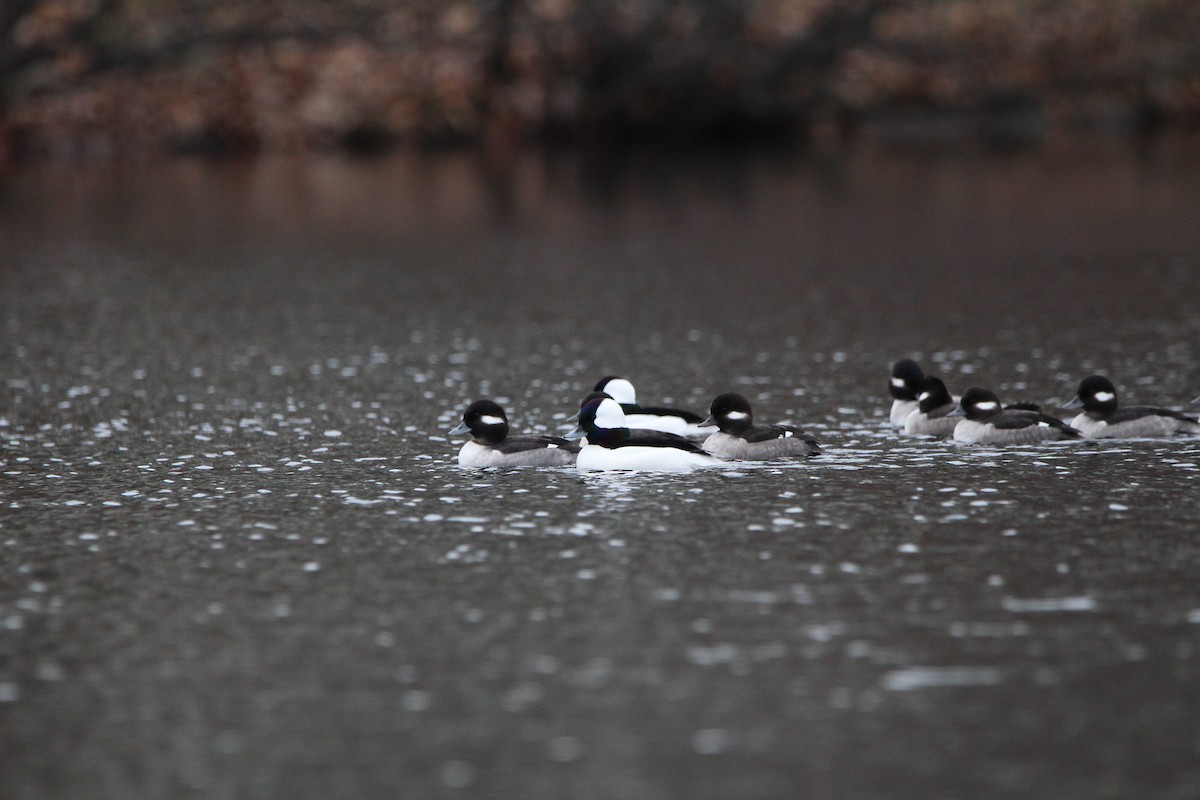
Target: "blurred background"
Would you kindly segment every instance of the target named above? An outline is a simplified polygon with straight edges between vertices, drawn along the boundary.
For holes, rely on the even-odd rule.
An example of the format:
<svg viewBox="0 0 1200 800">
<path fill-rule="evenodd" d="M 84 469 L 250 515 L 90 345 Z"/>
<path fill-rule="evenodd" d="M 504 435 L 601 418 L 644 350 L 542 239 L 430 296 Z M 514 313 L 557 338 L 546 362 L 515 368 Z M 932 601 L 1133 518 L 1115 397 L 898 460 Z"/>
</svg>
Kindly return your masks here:
<svg viewBox="0 0 1200 800">
<path fill-rule="evenodd" d="M 328 150 L 374 151 L 403 143 L 505 147 L 522 143 L 777 139 L 830 145 L 860 133 L 928 137 L 981 137 L 1001 146 L 1093 131 L 1139 132 L 1200 123 L 1200 5 L 1190 0 L 680 0 L 441 0 L 322 2 L 315 0 L 7 0 L 0 9 L 0 162 L 26 154 L 87 155 Z"/>
<path fill-rule="evenodd" d="M 1057 412 L 1088 373 L 1109 374 L 1126 401 L 1182 408 L 1200 392 L 1200 14 L 1196 0 L 0 0 L 0 798 L 577 798 L 581 800 L 931 800 L 1191 800 L 1200 796 L 1200 439 L 996 450 L 903 438 L 887 425 L 889 365 L 912 356 L 957 392 L 977 384 Z M 573 470 L 468 471 L 455 464 L 461 440 L 446 435 L 471 400 L 488 396 L 505 406 L 515 431 L 557 433 L 604 374 L 630 376 L 642 402 L 704 411 L 720 391 L 746 393 L 759 420 L 798 422 L 819 435 L 825 454 L 808 462 L 689 476 L 578 477 Z"/>
</svg>

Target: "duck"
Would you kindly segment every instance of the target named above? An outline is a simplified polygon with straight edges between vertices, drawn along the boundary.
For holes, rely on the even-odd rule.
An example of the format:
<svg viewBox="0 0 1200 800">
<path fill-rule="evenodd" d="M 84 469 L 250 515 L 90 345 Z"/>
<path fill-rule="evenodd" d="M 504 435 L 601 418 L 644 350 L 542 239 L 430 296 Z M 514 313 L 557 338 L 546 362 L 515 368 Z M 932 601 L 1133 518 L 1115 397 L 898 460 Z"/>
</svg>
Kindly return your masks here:
<svg viewBox="0 0 1200 800">
<path fill-rule="evenodd" d="M 715 426 L 719 429 L 702 443 L 702 449 L 716 456 L 728 459 L 761 460 L 800 456 L 812 456 L 820 454 L 818 440 L 811 434 L 799 428 L 785 425 L 754 425 L 750 402 L 737 392 L 718 395 L 711 403 L 709 417 L 702 422 L 704 426 Z"/>
<path fill-rule="evenodd" d="M 918 396 L 921 392 L 925 376 L 920 366 L 913 359 L 902 359 L 893 364 L 888 388 L 893 401 L 890 413 L 890 422 L 895 427 L 904 428 L 908 415 L 915 411 L 919 405 Z"/>
<path fill-rule="evenodd" d="M 589 401 L 596 399 L 612 398 L 607 393 L 599 391 L 592 391 L 583 397 L 579 404 L 580 412 Z M 641 435 L 662 432 L 651 429 L 631 428 L 631 435 Z M 568 418 L 567 422 L 577 423 L 579 418 L 579 412 Z M 578 440 L 581 446 L 587 444 L 586 436 Z"/>
<path fill-rule="evenodd" d="M 1168 409 L 1150 406 L 1119 406 L 1116 388 L 1106 376 L 1092 375 L 1080 381 L 1076 395 L 1062 407 L 1068 409 L 1083 409 L 1070 424 L 1088 438 L 1153 438 L 1200 433 L 1200 422 L 1194 417 Z"/>
<path fill-rule="evenodd" d="M 943 381 L 935 376 L 927 376 L 922 383 L 917 409 L 910 413 L 905 422 L 905 433 L 909 435 L 930 436 L 952 436 L 957 425 L 961 422 L 961 417 L 951 415 L 958 405 Z"/>
<path fill-rule="evenodd" d="M 471 434 L 472 439 L 463 445 L 458 456 L 458 465 L 466 467 L 567 466 L 574 464 L 581 448 L 565 438 L 539 435 L 508 436 L 509 423 L 503 407 L 491 400 L 483 399 L 471 403 L 464 412 L 461 423 L 447 433 L 451 435 Z"/>
<path fill-rule="evenodd" d="M 580 412 L 578 426 L 567 435 L 567 439 L 588 439 L 576 458 L 576 467 L 581 471 L 614 470 L 663 471 L 687 471 L 695 468 L 718 466 L 724 463 L 684 437 L 660 431 L 644 430 L 633 433 L 628 426 L 628 420 L 620 404 L 613 397 L 597 397 L 586 402 Z"/>
<path fill-rule="evenodd" d="M 958 408 L 950 412 L 950 416 L 961 417 L 953 432 L 953 440 L 963 442 L 1000 445 L 1013 444 L 1028 444 L 1065 439 L 1078 439 L 1083 435 L 1076 429 L 1057 418 L 1039 411 L 1003 408 L 996 394 L 990 390 L 979 387 L 970 387 L 961 397 Z"/>
<path fill-rule="evenodd" d="M 628 379 L 620 376 L 610 375 L 602 378 L 594 386 L 593 391 L 606 393 L 620 405 L 631 428 L 660 431 L 693 438 L 704 438 L 716 432 L 715 426 L 702 426 L 703 419 L 700 415 L 684 410 L 672 408 L 642 406 L 637 403 L 635 387 Z"/>
</svg>

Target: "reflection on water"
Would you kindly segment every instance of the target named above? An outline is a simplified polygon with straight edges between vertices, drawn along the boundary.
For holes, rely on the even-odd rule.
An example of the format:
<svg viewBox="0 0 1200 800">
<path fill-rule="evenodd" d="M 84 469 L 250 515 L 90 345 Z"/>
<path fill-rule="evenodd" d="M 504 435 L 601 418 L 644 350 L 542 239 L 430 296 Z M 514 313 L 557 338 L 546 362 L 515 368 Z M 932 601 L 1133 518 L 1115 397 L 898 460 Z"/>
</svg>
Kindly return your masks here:
<svg viewBox="0 0 1200 800">
<path fill-rule="evenodd" d="M 974 382 L 1057 409 L 1088 372 L 1108 372 L 1127 399 L 1179 406 L 1198 393 L 1199 157 L 1183 142 L 1143 150 L 998 156 L 866 154 L 835 163 L 779 155 L 598 165 L 567 158 L 525 159 L 500 169 L 463 158 L 29 169 L 0 188 L 4 398 L 0 411 L 0 698 L 4 796 L 205 794 L 214 796 L 451 795 L 629 797 L 1193 796 L 1200 788 L 1195 765 L 1199 440 L 1065 443 L 1007 450 L 899 437 L 885 424 L 890 361 L 911 354 L 959 391 Z M 489 395 L 507 407 L 515 430 L 557 433 L 597 377 L 616 371 L 634 378 L 641 400 L 701 410 L 722 390 L 746 393 L 762 420 L 799 423 L 821 438 L 823 456 L 789 463 L 741 464 L 685 475 L 578 475 L 573 469 L 463 470 L 454 465 L 460 441 L 445 437 L 469 401 Z"/>
</svg>

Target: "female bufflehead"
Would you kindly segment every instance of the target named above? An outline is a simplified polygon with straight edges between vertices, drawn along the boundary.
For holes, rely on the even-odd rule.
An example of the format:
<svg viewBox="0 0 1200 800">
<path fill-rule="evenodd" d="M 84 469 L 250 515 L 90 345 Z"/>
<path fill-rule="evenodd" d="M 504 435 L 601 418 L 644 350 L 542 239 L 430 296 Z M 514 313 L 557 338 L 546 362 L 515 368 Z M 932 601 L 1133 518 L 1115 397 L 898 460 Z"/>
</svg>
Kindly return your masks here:
<svg viewBox="0 0 1200 800">
<path fill-rule="evenodd" d="M 890 415 L 891 424 L 897 427 L 903 428 L 909 414 L 916 410 L 919 404 L 918 397 L 921 391 L 925 376 L 918 364 L 910 359 L 903 359 L 893 364 L 889 386 L 889 392 L 893 399 Z"/>
<path fill-rule="evenodd" d="M 951 416 L 962 417 L 954 429 L 953 438 L 957 441 L 987 444 L 1031 444 L 1046 441 L 1081 437 L 1080 432 L 1055 417 L 1036 411 L 1003 408 L 995 392 L 977 387 L 971 387 L 963 394 L 958 409 L 951 412 Z"/>
<path fill-rule="evenodd" d="M 1080 382 L 1076 396 L 1062 408 L 1084 410 L 1070 423 L 1087 438 L 1148 438 L 1200 433 L 1200 423 L 1197 419 L 1169 409 L 1145 406 L 1118 406 L 1117 392 L 1111 381 L 1101 375 L 1091 375 Z"/>
<path fill-rule="evenodd" d="M 933 376 L 929 376 L 924 379 L 918 398 L 918 408 L 909 415 L 905 422 L 905 432 L 910 435 L 951 436 L 961 420 L 960 416 L 949 416 L 958 406 L 942 380 Z"/>
<path fill-rule="evenodd" d="M 703 450 L 723 458 L 754 460 L 763 460 L 783 457 L 816 455 L 820 453 L 817 439 L 801 429 L 783 425 L 754 425 L 750 403 L 741 394 L 727 393 L 714 398 L 710 408 L 710 415 L 703 425 L 716 425 L 720 431 L 709 436 L 703 443 Z"/>
<path fill-rule="evenodd" d="M 620 405 L 627 418 L 627 423 L 633 428 L 661 431 L 689 437 L 705 437 L 716 431 L 715 427 L 702 425 L 702 416 L 683 410 L 659 407 L 644 407 L 637 404 L 635 390 L 631 382 L 624 378 L 616 376 L 606 376 L 596 383 L 593 391 L 606 393 Z"/>
<path fill-rule="evenodd" d="M 574 464 L 580 448 L 564 438 L 536 435 L 508 436 L 509 425 L 504 410 L 497 404 L 489 400 L 479 400 L 468 406 L 459 425 L 449 431 L 449 435 L 472 434 L 472 440 L 464 444 L 459 453 L 459 465 L 471 467 L 526 466 L 560 466 Z"/>
<path fill-rule="evenodd" d="M 579 470 L 632 470 L 683 471 L 697 467 L 714 466 L 723 463 L 684 438 L 660 431 L 639 431 L 636 435 L 628 429 L 626 417 L 620 405 L 613 398 L 603 397 L 589 400 L 580 412 L 579 426 L 567 436 L 575 439 L 587 436 L 587 443 L 579 453 L 576 463 Z"/>
</svg>

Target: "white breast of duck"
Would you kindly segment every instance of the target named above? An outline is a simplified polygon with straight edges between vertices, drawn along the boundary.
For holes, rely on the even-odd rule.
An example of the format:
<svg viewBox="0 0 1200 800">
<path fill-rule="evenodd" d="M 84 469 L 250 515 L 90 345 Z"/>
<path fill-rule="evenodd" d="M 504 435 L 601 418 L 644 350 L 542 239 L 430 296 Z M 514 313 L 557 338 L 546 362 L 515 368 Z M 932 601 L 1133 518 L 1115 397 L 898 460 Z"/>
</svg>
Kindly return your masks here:
<svg viewBox="0 0 1200 800">
<path fill-rule="evenodd" d="M 635 435 L 629 429 L 624 412 L 615 400 L 605 397 L 588 401 L 580 411 L 578 428 L 567 436 L 571 438 L 587 437 L 588 444 L 583 447 L 576 461 L 577 468 L 584 471 L 599 470 L 684 471 L 700 467 L 716 466 L 723 463 L 682 437 L 659 431 L 640 431 Z"/>
</svg>

